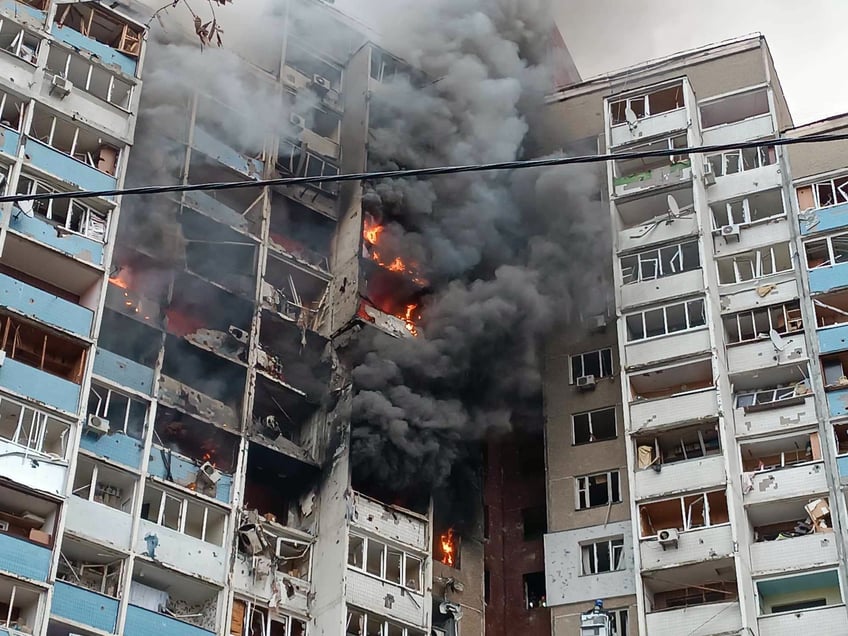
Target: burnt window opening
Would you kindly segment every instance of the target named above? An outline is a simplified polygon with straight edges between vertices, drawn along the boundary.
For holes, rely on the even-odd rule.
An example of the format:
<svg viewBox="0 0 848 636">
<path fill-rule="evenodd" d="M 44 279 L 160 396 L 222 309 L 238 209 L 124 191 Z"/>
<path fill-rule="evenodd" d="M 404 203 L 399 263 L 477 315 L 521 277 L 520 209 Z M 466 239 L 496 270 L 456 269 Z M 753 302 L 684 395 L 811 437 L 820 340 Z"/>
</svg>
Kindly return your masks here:
<svg viewBox="0 0 848 636">
<path fill-rule="evenodd" d="M 169 450 L 195 461 L 200 466 L 208 462 L 217 470 L 226 474 L 233 474 L 235 470 L 239 445 L 238 437 L 219 428 L 191 417 L 176 410 L 160 405 L 157 410 L 154 426 L 154 444 L 165 450 Z M 203 484 L 203 480 L 198 480 L 198 488 Z"/>
<path fill-rule="evenodd" d="M 206 216 L 242 232 L 248 232 L 255 236 L 261 235 L 262 213 L 265 196 L 260 188 L 243 188 L 205 192 L 189 192 L 184 195 L 184 204 Z M 248 182 L 253 180 L 249 177 L 197 152 L 192 151 L 187 178 L 187 182 L 194 185 L 212 182 Z M 260 169 L 256 162 L 248 162 L 248 168 Z"/>
<path fill-rule="evenodd" d="M 238 412 L 241 407 L 247 372 L 245 368 L 207 351 L 193 346 L 184 340 L 169 335 L 166 339 L 166 343 L 162 369 L 163 374 L 214 399 Z"/>
<path fill-rule="evenodd" d="M 174 282 L 173 297 L 166 311 L 167 331 L 177 337 L 186 337 L 199 332 L 207 336 L 213 335 L 208 332 L 218 332 L 221 338 L 219 348 L 228 357 L 241 359 L 240 353 L 246 349 L 246 344 L 235 337 L 225 337 L 230 334 L 230 328 L 234 327 L 241 332 L 248 332 L 251 328 L 253 313 L 253 305 L 250 301 L 225 291 L 201 279 L 186 273 L 180 273 Z"/>
<path fill-rule="evenodd" d="M 154 271 L 162 270 L 163 274 L 160 278 L 169 282 L 171 268 L 184 267 L 184 245 L 177 222 L 180 207 L 178 202 L 171 199 L 169 195 L 142 195 L 127 199 L 123 204 L 116 234 L 112 274 L 121 267 L 127 266 Z M 162 283 L 153 286 L 157 291 L 150 290 L 150 297 L 164 301 L 167 297 L 167 283 L 165 292 L 161 292 Z M 164 179 L 176 179 L 168 175 Z"/>
<path fill-rule="evenodd" d="M 263 311 L 259 337 L 260 350 L 257 359 L 257 367 L 268 375 L 304 392 L 307 398 L 313 402 L 319 401 L 326 392 L 330 376 L 331 367 L 326 355 L 327 340 L 312 331 L 304 332 L 292 322 L 284 320 L 272 312 Z"/>
<path fill-rule="evenodd" d="M 521 474 L 526 476 L 543 475 L 545 470 L 545 451 L 544 440 L 542 436 L 533 435 L 517 441 L 518 467 Z"/>
<path fill-rule="evenodd" d="M 272 247 L 278 247 L 295 258 L 325 271 L 329 271 L 329 259 L 332 241 L 336 228 L 336 222 L 280 194 L 272 193 L 269 235 Z"/>
<path fill-rule="evenodd" d="M 167 301 L 172 276 L 172 272 L 161 263 L 146 255 L 128 248 L 122 248 L 113 258 L 114 265 L 110 273 L 106 296 L 106 307 L 152 327 L 161 328 L 164 317 L 164 305 Z"/>
<path fill-rule="evenodd" d="M 274 443 L 281 439 L 287 440 L 293 444 L 302 447 L 304 453 L 313 445 L 306 426 L 311 415 L 317 410 L 319 402 L 311 399 L 307 394 L 296 388 L 269 379 L 259 373 L 256 378 L 252 425 L 253 433 L 261 436 Z M 287 444 L 281 444 L 283 449 Z"/>
<path fill-rule="evenodd" d="M 212 631 L 217 623 L 219 590 L 213 586 L 197 579 L 158 566 L 144 559 L 138 559 L 133 563 L 132 578 L 129 590 L 129 603 L 133 606 L 199 627 L 205 630 Z"/>
<path fill-rule="evenodd" d="M 0 330 L 2 330 L 2 348 L 10 359 L 78 384 L 82 381 L 87 353 L 87 346 L 31 323 L 0 313 Z"/>
<path fill-rule="evenodd" d="M 523 537 L 525 541 L 534 541 L 542 539 L 547 531 L 547 512 L 545 505 L 521 509 L 523 533 Z"/>
<path fill-rule="evenodd" d="M 125 560 L 119 553 L 110 551 L 98 545 L 76 540 L 65 534 L 61 547 L 61 556 L 58 563 L 57 578 L 69 584 L 86 589 L 114 598 L 119 598 Z"/>
<path fill-rule="evenodd" d="M 6 535 L 44 546 L 52 548 L 59 509 L 58 503 L 35 496 L 28 492 L 0 485 L 0 522 L 0 535 Z"/>
<path fill-rule="evenodd" d="M 257 511 L 260 515 L 284 526 L 306 529 L 310 526 L 314 516 L 313 499 L 311 491 L 316 485 L 319 473 L 317 468 L 260 444 L 253 442 L 249 442 L 244 495 L 244 508 Z"/>
<path fill-rule="evenodd" d="M 278 155 L 275 165 L 279 173 L 284 176 L 307 176 L 311 177 L 330 176 L 335 176 L 339 174 L 339 166 L 332 160 L 304 148 L 303 144 L 284 138 L 280 140 Z M 308 189 L 319 190 L 333 196 L 337 195 L 339 191 L 339 183 L 335 181 L 329 181 L 302 185 Z"/>
<path fill-rule="evenodd" d="M 318 276 L 313 272 L 281 258 L 269 254 L 262 291 L 262 299 L 266 306 L 301 325 L 311 326 L 314 322 L 327 289 L 328 279 Z"/>
<path fill-rule="evenodd" d="M 434 559 L 454 569 L 461 570 L 461 536 L 455 532 L 453 528 L 447 528 L 438 534 L 438 539 L 433 541 L 433 555 Z"/>
<path fill-rule="evenodd" d="M 146 417 L 148 405 L 146 402 L 109 388 L 96 382 L 92 382 L 89 393 L 87 413 L 108 420 L 110 434 L 121 433 L 138 440 L 144 440 L 146 428 Z"/>
<path fill-rule="evenodd" d="M 573 445 L 610 440 L 617 438 L 616 413 L 615 407 L 611 407 L 572 415 L 573 433 Z"/>
<path fill-rule="evenodd" d="M 103 313 L 101 328 L 98 340 L 98 347 L 151 368 L 155 366 L 162 343 L 162 333 L 151 327 L 106 308 Z"/>
<path fill-rule="evenodd" d="M 315 75 L 326 79 L 330 90 L 341 91 L 342 85 L 343 69 L 334 63 L 324 59 L 318 55 L 308 50 L 301 44 L 291 39 L 285 53 L 285 65 L 298 71 L 312 81 Z"/>
<path fill-rule="evenodd" d="M 76 4 L 64 5 L 57 10 L 55 22 L 60 28 L 68 27 L 79 32 L 84 36 L 89 37 L 126 55 L 136 58 L 140 55 L 142 32 L 141 28 L 129 23 L 99 7 L 96 3 L 80 3 Z"/>
<path fill-rule="evenodd" d="M 249 119 L 250 115 L 242 108 L 235 108 L 216 97 L 197 91 L 196 96 L 195 129 L 204 131 L 195 133 L 195 137 L 202 135 L 215 138 L 217 142 L 225 144 L 244 156 L 258 158 L 263 157 L 262 138 L 256 134 L 251 134 L 257 123 Z M 239 77 L 252 87 L 241 89 L 246 91 L 253 90 L 254 99 L 272 99 L 271 95 L 262 95 L 264 85 L 257 82 L 254 76 L 250 74 L 245 64 Z"/>
<path fill-rule="evenodd" d="M 523 580 L 525 609 L 533 609 L 546 607 L 546 589 L 545 574 L 542 570 L 541 572 L 528 573 L 523 575 Z"/>
</svg>

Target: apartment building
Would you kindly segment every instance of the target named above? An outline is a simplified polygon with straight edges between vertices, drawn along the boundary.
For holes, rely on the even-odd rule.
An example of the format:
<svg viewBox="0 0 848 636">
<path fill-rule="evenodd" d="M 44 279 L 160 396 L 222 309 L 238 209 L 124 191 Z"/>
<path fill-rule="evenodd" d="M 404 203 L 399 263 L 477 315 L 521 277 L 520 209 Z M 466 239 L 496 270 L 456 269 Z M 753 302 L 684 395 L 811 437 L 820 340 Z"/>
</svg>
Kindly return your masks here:
<svg viewBox="0 0 848 636">
<path fill-rule="evenodd" d="M 545 537 L 546 585 L 554 635 L 579 633 L 580 614 L 601 598 L 611 613 L 613 634 L 754 634 L 772 636 L 808 632 L 844 633 L 848 628 L 845 600 L 845 502 L 839 470 L 844 444 L 844 311 L 840 245 L 846 199 L 845 144 L 817 144 L 808 146 L 743 148 L 707 155 L 682 153 L 660 158 L 611 160 L 603 169 L 612 245 L 598 245 L 598 259 L 612 258 L 611 304 L 606 312 L 584 317 L 549 343 L 545 380 L 549 533 Z M 608 153 L 742 143 L 846 128 L 844 116 L 795 129 L 764 37 L 750 36 L 655 60 L 569 87 L 550 97 L 548 116 L 563 131 L 557 147 L 583 144 Z"/>
</svg>

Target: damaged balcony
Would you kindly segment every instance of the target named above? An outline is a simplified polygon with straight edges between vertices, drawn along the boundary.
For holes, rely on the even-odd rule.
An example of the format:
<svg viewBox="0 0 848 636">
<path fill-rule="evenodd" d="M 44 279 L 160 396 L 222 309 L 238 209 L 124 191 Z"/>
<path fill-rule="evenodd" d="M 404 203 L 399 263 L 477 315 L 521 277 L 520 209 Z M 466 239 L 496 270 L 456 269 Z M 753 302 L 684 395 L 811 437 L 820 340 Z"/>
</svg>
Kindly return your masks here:
<svg viewBox="0 0 848 636">
<path fill-rule="evenodd" d="M 636 433 L 648 429 L 658 429 L 678 424 L 691 423 L 718 418 L 717 392 L 714 386 L 711 359 L 705 359 L 696 362 L 663 368 L 629 376 L 631 398 L 630 407 L 632 432 Z"/>
<path fill-rule="evenodd" d="M 78 459 L 72 489 L 72 497 L 68 499 L 67 529 L 76 535 L 85 537 L 124 550 L 129 549 L 133 507 L 138 486 L 138 475 L 80 453 Z"/>
<path fill-rule="evenodd" d="M 90 387 L 84 433 L 80 441 L 80 448 L 95 455 L 137 470 L 141 467 L 146 431 L 147 402 L 93 381 Z"/>
<path fill-rule="evenodd" d="M 51 615 L 59 617 L 109 633 L 116 633 L 124 569 L 126 564 L 126 556 L 120 553 L 107 550 L 101 546 L 77 540 L 67 536 L 63 540 L 51 607 Z"/>
<path fill-rule="evenodd" d="M 147 395 L 153 395 L 154 368 L 162 343 L 163 334 L 153 328 L 110 310 L 104 309 L 94 365 L 94 374 L 99 377 Z"/>
<path fill-rule="evenodd" d="M 2 396 L 0 400 L 0 476 L 27 487 L 56 496 L 63 496 L 67 477 L 70 425 L 47 413 Z"/>
<path fill-rule="evenodd" d="M 210 159 L 219 163 L 221 167 L 229 169 L 227 172 L 233 171 L 242 177 L 247 177 L 251 179 L 260 179 L 264 173 L 265 167 L 264 162 L 261 158 L 261 152 L 254 157 L 243 154 L 223 141 L 217 136 L 206 131 L 200 124 L 193 129 L 192 138 L 192 147 Z M 197 178 L 198 174 L 192 169 L 193 178 Z"/>
<path fill-rule="evenodd" d="M 756 594 L 759 605 L 758 631 L 761 636 L 794 636 L 800 633 L 814 633 L 823 631 L 833 633 L 839 630 L 838 626 L 844 624 L 845 614 L 837 569 L 832 569 L 791 576 L 756 581 Z"/>
<path fill-rule="evenodd" d="M 259 442 L 308 464 L 316 464 L 318 460 L 317 436 L 322 416 L 318 410 L 320 405 L 320 395 L 314 394 L 310 395 L 302 390 L 258 373 L 256 377 L 252 420 L 248 428 L 249 436 Z"/>
<path fill-rule="evenodd" d="M 822 457 L 818 433 L 808 433 L 788 436 L 746 444 L 741 447 L 743 472 L 741 476 L 744 504 L 749 505 L 782 499 L 826 493 L 828 489 L 825 466 Z"/>
<path fill-rule="evenodd" d="M 639 500 L 685 491 L 697 490 L 727 483 L 717 423 L 706 423 L 697 425 L 658 431 L 653 434 L 635 436 L 637 467 L 633 482 L 634 497 Z"/>
<path fill-rule="evenodd" d="M 706 145 L 735 143 L 770 136 L 775 132 L 774 123 L 771 115 L 767 87 L 763 86 L 701 101 L 699 105 L 702 131 L 702 142 Z"/>
<path fill-rule="evenodd" d="M 698 222 L 693 207 L 693 190 L 690 182 L 684 182 L 685 187 L 678 187 L 671 190 L 650 191 L 641 196 L 626 199 L 620 199 L 614 202 L 614 219 L 617 232 L 617 247 L 619 251 L 638 249 L 661 243 L 676 241 L 698 233 Z"/>
<path fill-rule="evenodd" d="M 727 200 L 749 195 L 754 199 L 761 199 L 758 192 L 771 188 L 777 188 L 776 196 L 780 196 L 779 190 L 782 184 L 782 172 L 777 160 L 775 147 L 760 147 L 732 150 L 707 156 L 707 194 L 709 203 Z M 783 209 L 782 200 L 773 205 L 760 206 L 759 216 Z M 759 208 L 752 202 L 751 215 Z M 710 176 L 715 178 L 714 184 L 710 185 Z M 752 219 L 744 222 L 754 222 L 759 219 Z"/>
<path fill-rule="evenodd" d="M 238 437 L 221 429 L 195 419 L 167 407 L 161 406 L 157 411 L 154 427 L 153 444 L 148 466 L 148 474 L 161 480 L 169 482 L 225 504 L 229 504 L 233 494 L 233 476 L 235 472 L 239 445 Z"/>
<path fill-rule="evenodd" d="M 626 159 L 613 162 L 613 182 L 615 197 L 621 197 L 643 192 L 656 188 L 680 185 L 692 180 L 691 161 L 688 155 L 672 155 L 667 157 L 650 157 L 638 159 Z M 675 135 L 675 136 L 627 148 L 628 153 L 639 152 L 682 149 L 688 146 L 686 134 Z"/>
<path fill-rule="evenodd" d="M 289 259 L 281 258 L 269 252 L 264 279 L 262 283 L 262 302 L 264 306 L 281 316 L 307 329 L 316 330 L 319 324 L 321 311 L 324 307 L 330 279 L 329 275 L 317 272 L 313 269 L 300 266 Z"/>
<path fill-rule="evenodd" d="M 170 636 L 210 636 L 216 633 L 218 625 L 218 598 L 220 589 L 156 565 L 140 557 L 134 562 L 124 629 L 125 634 L 166 634 Z"/>
<path fill-rule="evenodd" d="M 381 255 L 365 246 L 364 251 L 371 257 L 359 259 L 362 265 L 360 272 L 362 293 L 356 317 L 363 323 L 371 325 L 395 337 L 411 337 L 419 335 L 417 323 L 420 317 L 420 309 L 427 282 L 416 273 L 415 268 L 409 266 L 399 258 L 386 265 L 380 260 Z"/>
<path fill-rule="evenodd" d="M 848 351 L 843 351 L 835 354 L 821 355 L 820 361 L 830 415 L 834 418 L 848 415 L 848 376 Z"/>
<path fill-rule="evenodd" d="M 46 7 L 35 8 L 27 3 L 5 0 L 0 7 L 0 60 L 3 76 L 7 78 L 12 85 L 25 86 L 34 81 L 34 74 L 38 61 L 38 53 L 45 40 L 43 36 L 43 28 L 46 17 Z"/>
<path fill-rule="evenodd" d="M 834 291 L 845 287 L 848 274 L 848 234 L 843 233 L 807 241 L 804 243 L 810 290 L 811 294 L 819 294 Z"/>
<path fill-rule="evenodd" d="M 383 504 L 360 493 L 353 492 L 351 526 L 358 528 L 369 534 L 384 538 L 411 548 L 416 552 L 428 553 L 430 548 L 429 527 L 429 521 L 427 516 L 412 511 L 398 506 Z"/>
<path fill-rule="evenodd" d="M 688 91 L 684 81 L 678 80 L 664 85 L 641 90 L 637 93 L 626 98 L 616 97 L 607 99 L 609 111 L 609 127 L 608 138 L 610 147 L 616 147 L 636 141 L 679 131 L 686 131 L 689 126 L 689 118 L 686 106 L 686 95 Z"/>
<path fill-rule="evenodd" d="M 320 101 L 323 106 L 340 113 L 344 104 L 341 98 L 344 69 L 341 65 L 316 52 L 309 50 L 306 42 L 291 35 L 286 48 L 282 79 L 287 88 L 293 89 L 298 92 L 307 91 Z"/>
<path fill-rule="evenodd" d="M 743 437 L 767 433 L 781 432 L 808 426 L 816 421 L 813 394 L 807 379 L 809 374 L 806 362 L 802 364 L 760 369 L 754 372 L 738 375 L 733 378 L 734 402 L 734 418 L 737 436 Z"/>
<path fill-rule="evenodd" d="M 4 636 L 16 636 L 26 634 L 37 634 L 42 633 L 42 624 L 46 596 L 41 589 L 27 584 L 19 580 L 0 576 L 0 633 Z"/>
<path fill-rule="evenodd" d="M 820 354 L 829 354 L 848 349 L 848 293 L 844 291 L 817 296 L 813 301 Z"/>
<path fill-rule="evenodd" d="M 148 254 L 128 246 L 125 242 L 121 241 L 112 259 L 112 266 L 109 275 L 105 306 L 109 310 L 120 313 L 144 325 L 160 330 L 164 329 L 164 310 L 172 281 L 172 274 L 166 263 Z M 135 248 L 143 248 L 140 244 Z"/>
<path fill-rule="evenodd" d="M 209 497 L 201 498 L 192 492 L 167 486 L 164 481 L 152 477 L 145 484 L 141 509 L 141 518 L 134 550 L 156 561 L 191 575 L 222 584 L 226 578 L 227 550 L 225 542 L 229 510 Z M 163 453 L 163 463 L 167 461 L 167 455 Z M 158 454 L 155 448 L 152 455 Z"/>
<path fill-rule="evenodd" d="M 736 292 L 746 289 L 755 288 L 759 296 L 768 295 L 775 286 L 788 279 L 794 279 L 796 266 L 792 255 L 793 249 L 788 241 L 764 246 L 716 259 L 719 286 L 728 286 L 721 292 L 724 294 Z"/>
<path fill-rule="evenodd" d="M 848 202 L 835 203 L 835 199 L 831 197 L 825 200 L 829 202 L 834 201 L 826 208 L 816 208 L 811 190 L 812 186 L 805 188 L 798 188 L 799 205 L 803 211 L 799 214 L 799 223 L 802 236 L 806 236 L 831 231 L 845 229 L 848 224 Z M 843 178 L 844 183 L 838 184 L 843 190 L 847 190 L 848 181 Z M 843 195 L 839 198 L 844 200 L 847 196 Z M 805 207 L 811 208 L 805 210 Z"/>
<path fill-rule="evenodd" d="M 622 282 L 624 286 L 636 285 L 640 288 L 642 294 L 650 292 L 653 283 L 670 285 L 666 292 L 670 295 L 675 295 L 691 288 L 699 288 L 700 276 L 692 276 L 693 280 L 684 281 L 679 286 L 677 277 L 690 272 L 700 271 L 701 267 L 698 239 L 684 239 L 622 255 L 620 259 Z M 623 290 L 622 294 L 631 304 L 636 302 L 639 294 Z M 660 287 L 654 287 L 652 291 L 661 292 Z M 662 279 L 672 279 L 658 283 Z"/>
<path fill-rule="evenodd" d="M 337 163 L 311 150 L 301 142 L 294 142 L 282 137 L 279 143 L 279 148 L 275 166 L 280 177 L 304 177 L 337 176 L 340 170 Z M 286 196 L 332 219 L 337 218 L 337 199 L 339 191 L 339 182 L 328 181 L 311 184 L 303 184 L 287 186 L 276 186 L 271 189 L 274 193 Z"/>
<path fill-rule="evenodd" d="M 385 611 L 385 603 L 378 611 L 368 611 L 348 605 L 347 616 L 345 626 L 345 636 L 373 636 L 386 634 L 388 636 L 425 636 L 425 632 L 390 620 L 382 615 Z M 441 630 L 437 628 L 432 632 L 438 634 Z"/>
<path fill-rule="evenodd" d="M 765 368 L 770 372 L 776 372 L 776 367 L 806 365 L 808 358 L 805 337 L 803 332 L 797 332 L 790 335 L 781 335 L 779 329 L 772 328 L 765 332 L 758 334 L 758 339 L 727 347 L 727 369 L 732 376 L 754 372 Z M 798 320 L 800 324 L 800 311 Z"/>
<path fill-rule="evenodd" d="M 332 243 L 336 228 L 336 222 L 316 213 L 306 207 L 286 197 L 273 193 L 271 203 L 269 235 L 271 249 L 278 250 L 303 265 L 318 269 L 325 274 L 330 272 L 329 260 L 332 248 Z"/>
<path fill-rule="evenodd" d="M 5 486 L 0 484 L 0 557 L 0 570 L 24 578 L 42 582 L 47 581 L 59 510 L 59 503 L 52 500 Z"/>
<path fill-rule="evenodd" d="M 711 225 L 716 258 L 756 248 L 765 244 L 773 244 L 790 240 L 790 229 L 786 217 L 779 181 L 780 174 L 777 176 L 778 185 L 774 189 L 756 192 L 742 198 L 731 198 L 731 194 L 721 200 L 710 203 Z M 767 185 L 761 182 L 760 187 Z"/>
<path fill-rule="evenodd" d="M 0 151 L 12 160 L 16 159 L 23 124 L 30 102 L 12 93 L 0 91 Z M 0 51 L 5 48 L 3 38 L 10 25 L 17 31 L 19 27 L 0 19 Z"/>
<path fill-rule="evenodd" d="M 831 520 L 828 499 L 812 499 L 805 497 L 749 507 L 748 518 L 753 531 L 753 542 L 750 546 L 752 572 L 756 575 L 784 573 L 788 571 L 835 565 L 839 560 Z"/>
<path fill-rule="evenodd" d="M 276 608 L 267 606 L 266 604 L 234 598 L 233 605 L 230 632 L 231 636 L 306 636 L 308 621 Z"/>
</svg>

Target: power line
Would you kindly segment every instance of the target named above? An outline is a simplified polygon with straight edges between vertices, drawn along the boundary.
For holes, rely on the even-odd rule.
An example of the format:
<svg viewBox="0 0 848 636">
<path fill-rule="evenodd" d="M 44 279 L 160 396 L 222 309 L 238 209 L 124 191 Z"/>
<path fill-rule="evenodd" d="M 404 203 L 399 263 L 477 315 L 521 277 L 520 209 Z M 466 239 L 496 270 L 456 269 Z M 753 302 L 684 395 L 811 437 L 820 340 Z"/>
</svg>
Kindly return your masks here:
<svg viewBox="0 0 848 636">
<path fill-rule="evenodd" d="M 19 194 L 0 196 L 0 203 L 27 201 L 42 201 L 99 197 L 124 196 L 199 191 L 220 191 L 264 187 L 308 185 L 331 183 L 435 176 L 453 174 L 523 169 L 596 163 L 610 161 L 713 153 L 726 151 L 841 141 L 848 141 L 848 133 L 811 135 L 794 138 L 781 138 L 739 143 L 718 144 L 693 147 L 550 158 L 464 165 L 318 176 L 291 177 L 246 181 L 135 187 L 131 188 L 91 191 L 58 192 L 38 194 Z"/>
</svg>

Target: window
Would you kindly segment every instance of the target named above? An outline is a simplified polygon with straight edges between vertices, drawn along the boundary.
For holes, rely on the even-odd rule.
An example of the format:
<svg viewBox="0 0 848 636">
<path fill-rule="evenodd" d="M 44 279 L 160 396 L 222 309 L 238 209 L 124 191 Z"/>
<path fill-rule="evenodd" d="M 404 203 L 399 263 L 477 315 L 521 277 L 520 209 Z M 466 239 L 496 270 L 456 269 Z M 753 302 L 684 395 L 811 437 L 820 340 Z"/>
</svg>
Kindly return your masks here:
<svg viewBox="0 0 848 636">
<path fill-rule="evenodd" d="M 797 189 L 797 194 L 799 202 L 799 206 L 801 210 L 817 207 L 823 207 L 841 204 L 848 202 L 848 175 L 844 175 L 839 177 L 819 181 L 811 185 L 801 187 Z"/>
<path fill-rule="evenodd" d="M 38 624 L 40 594 L 38 589 L 22 585 L 18 581 L 4 577 L 0 577 L 0 627 L 7 633 L 5 628 L 11 628 L 11 633 L 26 633 Z"/>
<path fill-rule="evenodd" d="M 319 156 L 303 149 L 301 145 L 286 139 L 281 139 L 276 168 L 283 174 L 294 176 L 334 176 L 339 174 L 338 166 Z M 338 194 L 338 186 L 337 182 L 314 183 L 313 186 L 331 194 Z"/>
<path fill-rule="evenodd" d="M 770 404 L 793 398 L 797 395 L 803 395 L 807 391 L 802 389 L 803 392 L 798 393 L 798 386 L 804 385 L 793 385 L 771 388 L 762 389 L 749 392 L 739 393 L 736 398 L 736 408 L 746 408 L 761 405 Z"/>
<path fill-rule="evenodd" d="M 93 62 L 76 53 L 64 48 L 57 43 L 52 43 L 50 47 L 47 62 L 47 72 L 70 80 L 74 88 L 82 90 L 100 99 L 123 109 L 128 109 L 132 90 L 132 85 L 122 80 L 99 64 Z"/>
<path fill-rule="evenodd" d="M 612 350 L 609 348 L 599 350 L 585 353 L 579 355 L 571 356 L 571 383 L 574 384 L 579 377 L 591 375 L 596 378 L 612 376 Z"/>
<path fill-rule="evenodd" d="M 267 609 L 258 604 L 234 599 L 233 622 L 230 633 L 246 636 L 305 636 L 307 632 L 305 622 L 282 612 L 277 607 L 274 614 L 270 616 Z M 240 604 L 243 609 L 237 611 L 236 604 Z M 242 624 L 237 624 L 240 615 Z"/>
<path fill-rule="evenodd" d="M 4 397 L 0 397 L 0 438 L 25 449 L 28 453 L 50 455 L 50 454 L 65 458 L 67 452 L 69 425 L 45 413 Z"/>
<path fill-rule="evenodd" d="M 674 245 L 648 250 L 633 255 L 621 257 L 621 263 L 623 283 L 628 284 L 645 281 L 650 281 L 680 273 L 699 269 L 701 265 L 697 240 L 693 240 Z"/>
<path fill-rule="evenodd" d="M 0 99 L 0 125 L 16 131 L 20 131 L 22 121 L 27 106 L 27 102 L 11 94 L 2 92 Z"/>
<path fill-rule="evenodd" d="M 542 539 L 547 530 L 547 519 L 546 506 L 537 506 L 535 507 L 522 509 L 521 514 L 522 514 L 523 534 L 525 541 L 530 541 Z"/>
<path fill-rule="evenodd" d="M 591 475 L 576 478 L 577 500 L 576 510 L 616 503 L 621 501 L 618 470 Z"/>
<path fill-rule="evenodd" d="M 701 124 L 704 129 L 725 124 L 733 123 L 761 115 L 769 114 L 770 110 L 767 89 L 763 88 L 756 89 L 717 98 L 701 104 L 700 106 Z"/>
<path fill-rule="evenodd" d="M 33 213 L 71 232 L 83 235 L 101 243 L 106 242 L 108 223 L 108 213 L 98 211 L 77 199 L 54 199 L 50 200 L 30 202 Z M 61 191 L 60 190 L 34 177 L 22 174 L 18 180 L 17 194 L 47 194 Z"/>
<path fill-rule="evenodd" d="M 117 168 L 119 151 L 116 147 L 104 142 L 97 132 L 80 127 L 73 123 L 60 118 L 41 106 L 36 106 L 29 135 L 33 138 L 89 166 L 107 174 L 115 176 Z"/>
<path fill-rule="evenodd" d="M 0 328 L 3 332 L 2 347 L 8 357 L 26 365 L 63 378 L 77 384 L 81 383 L 87 352 L 87 347 L 78 342 L 49 332 L 38 325 L 7 316 L 0 315 Z"/>
<path fill-rule="evenodd" d="M 681 108 L 685 106 L 682 82 L 673 85 L 660 88 L 646 95 L 637 96 L 615 101 L 610 103 L 610 109 L 612 125 L 627 123 L 627 109 L 631 110 L 638 119 L 667 112 Z"/>
<path fill-rule="evenodd" d="M 628 609 L 624 608 L 607 610 L 611 620 L 611 625 L 612 631 L 610 636 L 628 636 Z"/>
<path fill-rule="evenodd" d="M 655 468 L 659 465 L 668 464 L 700 458 L 721 453 L 720 442 L 717 426 L 713 424 L 677 428 L 640 436 L 636 439 L 637 463 L 639 469 Z"/>
<path fill-rule="evenodd" d="M 89 394 L 88 413 L 104 418 L 109 421 L 110 432 L 120 432 L 139 440 L 144 438 L 147 407 L 146 402 L 133 398 L 93 382 Z"/>
<path fill-rule="evenodd" d="M 72 494 L 83 499 L 108 506 L 114 509 L 129 513 L 131 509 L 135 490 L 135 479 L 128 473 L 115 469 L 108 465 L 80 456 L 77 463 Z"/>
<path fill-rule="evenodd" d="M 573 433 L 573 445 L 615 439 L 617 435 L 616 428 L 616 417 L 615 406 L 572 415 Z"/>
<path fill-rule="evenodd" d="M 405 552 L 399 548 L 389 546 L 375 539 L 351 535 L 348 550 L 348 566 L 366 572 L 384 580 L 391 582 L 411 590 L 421 591 L 422 560 L 418 557 Z"/>
<path fill-rule="evenodd" d="M 531 609 L 546 607 L 546 589 L 545 574 L 544 571 L 524 574 L 523 578 L 525 597 L 525 609 Z"/>
<path fill-rule="evenodd" d="M 769 332 L 773 330 L 780 334 L 788 334 L 802 330 L 803 324 L 799 301 L 741 312 L 723 317 L 723 325 L 728 344 L 732 344 L 755 341 L 769 337 Z"/>
<path fill-rule="evenodd" d="M 154 486 L 151 481 L 145 486 L 142 508 L 142 518 L 199 540 L 219 546 L 223 545 L 224 534 L 227 516 L 223 509 L 208 504 L 192 496 Z"/>
<path fill-rule="evenodd" d="M 357 608 L 348 607 L 345 636 L 425 636 L 422 632 L 393 623 L 382 617 Z"/>
<path fill-rule="evenodd" d="M 67 27 L 78 31 L 88 37 L 131 57 L 139 57 L 142 34 L 139 27 L 126 22 L 104 9 L 98 8 L 94 2 L 81 2 L 65 5 L 57 11 L 54 21 L 60 28 Z"/>
<path fill-rule="evenodd" d="M 384 82 L 392 79 L 401 71 L 401 64 L 398 60 L 381 50 L 372 46 L 371 53 L 370 76 L 375 80 L 379 82 Z"/>
<path fill-rule="evenodd" d="M 38 50 L 42 41 L 40 38 L 30 33 L 17 23 L 8 19 L 2 19 L 0 22 L 0 49 L 4 50 L 32 65 L 37 65 L 37 60 Z"/>
<path fill-rule="evenodd" d="M 651 174 L 653 170 L 665 168 L 669 172 L 675 168 L 680 169 L 691 165 L 688 155 L 682 154 L 654 157 L 645 157 L 634 159 L 624 159 L 615 161 L 614 166 L 615 177 L 614 182 L 615 186 L 643 181 L 651 179 Z M 688 144 L 686 135 L 682 134 L 667 138 L 651 141 L 646 143 L 628 147 L 627 153 L 632 153 L 644 151 L 671 150 L 684 149 Z"/>
<path fill-rule="evenodd" d="M 771 165 L 776 163 L 776 154 L 774 146 L 734 150 L 706 156 L 713 173 L 717 177 L 733 174 Z"/>
<path fill-rule="evenodd" d="M 780 243 L 736 255 L 718 259 L 717 261 L 720 284 L 730 284 L 748 281 L 792 269 L 792 261 L 789 247 L 789 243 Z"/>
<path fill-rule="evenodd" d="M 805 247 L 808 269 L 813 269 L 832 266 L 844 263 L 848 261 L 848 234 L 840 234 L 806 242 Z"/>
<path fill-rule="evenodd" d="M 631 342 L 699 328 L 706 325 L 704 302 L 703 298 L 690 301 L 669 305 L 626 316 L 625 321 L 628 339 Z"/>
<path fill-rule="evenodd" d="M 616 571 L 623 568 L 623 538 L 619 537 L 586 544 L 581 547 L 582 561 L 582 575 L 589 575 Z"/>
<path fill-rule="evenodd" d="M 640 505 L 639 510 L 641 533 L 642 538 L 655 536 L 660 530 L 675 529 L 679 531 L 686 531 L 728 523 L 729 519 L 725 490 L 720 490 L 674 498 Z"/>
<path fill-rule="evenodd" d="M 746 225 L 767 220 L 771 220 L 785 216 L 781 192 L 780 190 L 764 191 L 743 199 L 714 204 L 710 206 L 713 231 L 717 231 L 728 225 Z"/>
</svg>

